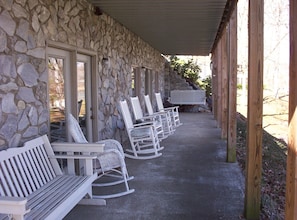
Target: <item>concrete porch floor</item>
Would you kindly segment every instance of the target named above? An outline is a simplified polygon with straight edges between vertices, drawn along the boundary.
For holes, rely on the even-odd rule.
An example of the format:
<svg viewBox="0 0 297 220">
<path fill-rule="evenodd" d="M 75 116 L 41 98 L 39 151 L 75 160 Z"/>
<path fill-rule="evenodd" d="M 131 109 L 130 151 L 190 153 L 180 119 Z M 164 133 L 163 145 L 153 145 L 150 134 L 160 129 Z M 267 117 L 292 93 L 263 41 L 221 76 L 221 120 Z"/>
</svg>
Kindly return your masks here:
<svg viewBox="0 0 297 220">
<path fill-rule="evenodd" d="M 96 219 L 117 220 L 124 219 L 137 219 L 150 220 L 154 219 L 163 220 L 185 220 L 189 219 L 208 220 L 224 219 L 225 220 L 242 219 L 244 203 L 244 179 L 241 171 L 237 163 L 226 163 L 226 142 L 220 138 L 220 130 L 216 126 L 216 122 L 211 113 L 180 113 L 180 118 L 183 125 L 178 128 L 173 135 L 162 141 L 161 145 L 165 147 L 161 157 L 150 160 L 138 160 L 126 159 L 129 174 L 134 176 L 135 178 L 129 182 L 130 188 L 134 188 L 135 192 L 129 195 L 113 199 L 107 199 L 107 206 L 86 206 L 78 205 L 67 215 L 65 219 L 89 219 L 87 220 Z"/>
</svg>

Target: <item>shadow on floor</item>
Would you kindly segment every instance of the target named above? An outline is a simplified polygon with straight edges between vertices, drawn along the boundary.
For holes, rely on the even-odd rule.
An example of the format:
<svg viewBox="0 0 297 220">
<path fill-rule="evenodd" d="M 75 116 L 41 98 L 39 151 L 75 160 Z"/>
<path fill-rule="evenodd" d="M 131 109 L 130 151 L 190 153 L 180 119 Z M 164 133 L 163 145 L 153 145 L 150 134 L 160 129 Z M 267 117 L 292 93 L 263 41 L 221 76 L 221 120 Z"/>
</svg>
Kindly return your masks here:
<svg viewBox="0 0 297 220">
<path fill-rule="evenodd" d="M 211 113 L 181 113 L 180 116 L 183 125 L 178 128 L 173 135 L 162 141 L 162 144 L 165 148 L 161 157 L 150 160 L 138 160 L 126 159 L 127 166 L 130 174 L 136 178 L 129 182 L 131 188 L 135 189 L 134 193 L 124 197 L 107 200 L 107 205 L 98 207 L 77 205 L 64 219 L 104 219 L 108 220 L 135 219 L 182 220 L 192 219 L 211 220 L 221 219 L 226 220 L 243 219 L 242 215 L 244 204 L 244 179 L 240 169 L 237 163 L 226 163 L 226 142 L 220 138 L 220 129 L 216 128 L 216 123 Z"/>
</svg>

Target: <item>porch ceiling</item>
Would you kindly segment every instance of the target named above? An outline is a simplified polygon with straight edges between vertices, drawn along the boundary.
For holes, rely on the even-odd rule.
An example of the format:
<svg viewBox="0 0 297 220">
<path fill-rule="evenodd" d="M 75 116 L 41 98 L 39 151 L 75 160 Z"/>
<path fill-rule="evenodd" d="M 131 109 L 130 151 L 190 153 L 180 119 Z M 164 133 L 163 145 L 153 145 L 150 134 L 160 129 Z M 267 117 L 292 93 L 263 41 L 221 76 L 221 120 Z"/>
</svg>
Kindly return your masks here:
<svg viewBox="0 0 297 220">
<path fill-rule="evenodd" d="M 101 11 L 109 15 L 122 24 L 156 49 L 166 55 L 208 55 L 211 51 L 213 45 L 224 13 L 226 4 L 229 0 L 89 0 L 93 5 L 99 7 Z"/>
</svg>

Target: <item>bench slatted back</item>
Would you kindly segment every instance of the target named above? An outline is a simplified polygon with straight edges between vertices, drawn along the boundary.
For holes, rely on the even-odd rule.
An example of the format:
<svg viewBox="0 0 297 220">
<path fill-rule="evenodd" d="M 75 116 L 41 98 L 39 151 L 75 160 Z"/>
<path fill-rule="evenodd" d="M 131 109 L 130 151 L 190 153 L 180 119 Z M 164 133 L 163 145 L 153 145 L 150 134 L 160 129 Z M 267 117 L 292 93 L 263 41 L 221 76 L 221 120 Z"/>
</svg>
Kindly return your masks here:
<svg viewBox="0 0 297 220">
<path fill-rule="evenodd" d="M 172 90 L 170 93 L 170 103 L 173 104 L 178 104 L 183 105 L 181 104 L 187 105 L 187 104 L 191 105 L 200 104 L 202 105 L 205 104 L 206 99 L 205 94 L 205 90 Z"/>
<path fill-rule="evenodd" d="M 53 179 L 56 175 L 61 173 L 58 167 L 58 173 L 57 170 L 57 164 L 53 164 L 51 160 L 48 157 L 49 154 L 53 154 L 52 149 L 47 149 L 50 144 L 46 142 L 47 138 L 43 136 L 38 138 L 31 141 L 26 142 L 23 147 L 15 148 L 11 148 L 7 150 L 0 152 L 0 196 L 9 196 L 26 197 L 37 189 L 41 187 L 46 183 Z"/>
</svg>

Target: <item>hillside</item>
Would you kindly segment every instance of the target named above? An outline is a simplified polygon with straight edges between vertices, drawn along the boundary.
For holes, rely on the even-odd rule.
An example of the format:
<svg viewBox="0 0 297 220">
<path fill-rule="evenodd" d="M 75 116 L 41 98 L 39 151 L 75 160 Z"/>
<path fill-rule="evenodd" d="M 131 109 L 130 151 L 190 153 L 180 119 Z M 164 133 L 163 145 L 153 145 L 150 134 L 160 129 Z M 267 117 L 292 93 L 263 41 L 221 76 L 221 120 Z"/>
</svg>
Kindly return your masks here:
<svg viewBox="0 0 297 220">
<path fill-rule="evenodd" d="M 286 174 L 286 153 L 287 145 L 284 141 L 273 136 L 264 130 L 263 133 L 263 164 L 261 198 L 262 207 L 261 208 L 261 220 L 273 220 L 284 219 L 285 192 Z M 242 115 L 238 113 L 237 122 L 237 159 L 242 169 L 245 175 L 246 147 L 246 118 Z"/>
</svg>

